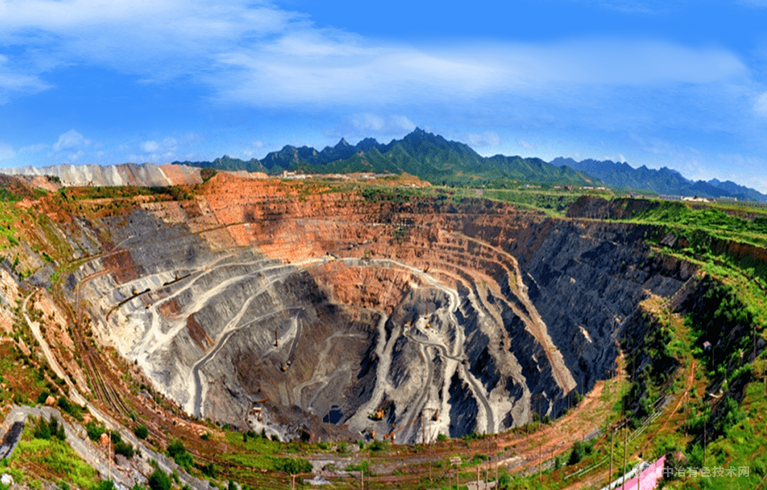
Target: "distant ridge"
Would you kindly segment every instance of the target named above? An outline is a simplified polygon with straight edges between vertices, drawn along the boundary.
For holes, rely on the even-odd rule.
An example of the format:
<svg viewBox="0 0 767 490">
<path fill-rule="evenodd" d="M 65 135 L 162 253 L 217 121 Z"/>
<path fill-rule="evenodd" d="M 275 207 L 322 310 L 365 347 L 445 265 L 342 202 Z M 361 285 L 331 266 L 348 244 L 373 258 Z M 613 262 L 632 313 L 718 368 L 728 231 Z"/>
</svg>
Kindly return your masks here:
<svg viewBox="0 0 767 490">
<path fill-rule="evenodd" d="M 601 180 L 606 184 L 611 186 L 650 190 L 662 194 L 717 198 L 726 197 L 746 201 L 767 202 L 767 196 L 754 189 L 743 186 L 730 181 L 721 182 L 715 178 L 707 182 L 702 180 L 694 181 L 686 178 L 678 171 L 664 167 L 660 169 L 650 169 L 645 166 L 634 168 L 628 164 L 615 162 L 609 160 L 601 161 L 590 159 L 579 161 L 569 158 L 558 157 L 550 162 L 553 166 L 572 168 L 589 174 Z"/>
<path fill-rule="evenodd" d="M 261 160 L 252 159 L 247 161 L 225 156 L 210 162 L 173 162 L 179 164 L 228 170 L 262 171 L 273 175 L 288 171 L 327 174 L 334 173 L 367 172 L 400 174 L 407 173 L 436 184 L 502 187 L 520 182 L 543 184 L 593 185 L 602 183 L 570 168 L 561 168 L 550 164 L 538 158 L 496 155 L 491 157 L 482 157 L 466 144 L 447 140 L 418 128 L 401 139 L 383 145 L 372 138 L 364 139 L 354 146 L 342 139 L 333 147 L 328 146 L 320 151 L 307 146 L 297 147 L 287 145 L 278 151 L 269 153 Z"/>
</svg>

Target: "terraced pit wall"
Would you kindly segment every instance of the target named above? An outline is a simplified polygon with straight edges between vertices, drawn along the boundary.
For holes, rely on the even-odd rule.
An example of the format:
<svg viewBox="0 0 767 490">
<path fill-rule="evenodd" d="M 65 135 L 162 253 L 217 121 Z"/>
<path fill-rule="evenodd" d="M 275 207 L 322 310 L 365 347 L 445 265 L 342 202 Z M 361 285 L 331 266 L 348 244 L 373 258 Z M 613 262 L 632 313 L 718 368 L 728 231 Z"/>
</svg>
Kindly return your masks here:
<svg viewBox="0 0 767 490">
<path fill-rule="evenodd" d="M 99 337 L 115 346 L 124 357 L 139 364 L 156 387 L 193 415 L 291 438 L 306 430 L 319 438 L 383 437 L 399 443 L 434 439 L 440 434 L 492 433 L 529 422 L 535 413 L 556 417 L 567 409 L 576 390 L 582 394 L 613 372 L 624 328 L 638 313 L 638 304 L 651 295 L 671 297 L 694 272 L 693 266 L 672 258 L 653 257 L 643 239 L 653 228 L 627 224 L 551 218 L 506 204 L 480 200 L 461 201 L 341 192 L 274 180 L 248 180 L 221 173 L 199 188 L 192 201 L 143 203 L 126 215 L 101 219 L 115 250 L 83 266 L 68 280 L 71 301 L 78 283 Z"/>
</svg>

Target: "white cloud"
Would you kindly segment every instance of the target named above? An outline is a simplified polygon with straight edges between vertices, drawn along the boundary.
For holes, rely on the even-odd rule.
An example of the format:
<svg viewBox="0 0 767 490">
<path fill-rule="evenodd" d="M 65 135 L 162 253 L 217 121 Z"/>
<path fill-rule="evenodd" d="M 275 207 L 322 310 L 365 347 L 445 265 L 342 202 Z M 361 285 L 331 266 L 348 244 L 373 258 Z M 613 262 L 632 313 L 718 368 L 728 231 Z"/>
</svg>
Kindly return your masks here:
<svg viewBox="0 0 767 490">
<path fill-rule="evenodd" d="M 307 104 L 356 104 L 363 102 L 370 104 L 470 101 L 479 97 L 503 94 L 528 94 L 570 91 L 584 87 L 661 86 L 671 84 L 705 84 L 745 78 L 747 70 L 737 56 L 725 50 L 709 48 L 691 48 L 671 43 L 648 40 L 600 39 L 578 40 L 549 44 L 480 44 L 432 48 L 374 44 L 358 38 L 338 38 L 332 32 L 324 33 L 309 46 L 295 39 L 289 44 L 292 51 L 282 45 L 282 39 L 220 55 L 217 60 L 229 77 L 213 76 L 206 79 L 216 87 L 222 99 L 265 106 Z M 342 42 L 347 42 L 346 49 L 341 49 Z"/>
<path fill-rule="evenodd" d="M 7 144 L 0 143 L 0 160 L 10 159 L 15 157 L 16 153 L 13 149 L 13 147 Z"/>
<path fill-rule="evenodd" d="M 139 148 L 144 153 L 140 155 L 130 154 L 128 158 L 133 161 L 148 162 L 152 162 L 159 163 L 169 161 L 175 158 L 178 147 L 178 142 L 175 138 L 169 137 L 160 141 L 150 140 L 139 143 Z"/>
<path fill-rule="evenodd" d="M 26 73 L 19 67 L 10 67 L 11 62 L 7 56 L 0 55 L 0 104 L 7 102 L 12 95 L 37 93 L 50 87 L 40 79 L 36 73 Z"/>
<path fill-rule="evenodd" d="M 141 150 L 146 153 L 154 153 L 161 152 L 173 154 L 177 149 L 178 143 L 175 138 L 165 138 L 162 142 L 158 142 L 153 140 L 146 141 L 141 143 L 140 146 Z"/>
<path fill-rule="evenodd" d="M 398 115 L 386 116 L 382 116 L 370 113 L 362 113 L 353 115 L 349 118 L 355 132 L 362 134 L 368 134 L 371 132 L 387 134 L 398 134 L 404 132 L 412 131 L 417 126 L 408 117 Z"/>
<path fill-rule="evenodd" d="M 767 92 L 764 92 L 756 98 L 756 101 L 754 105 L 754 110 L 756 114 L 760 116 L 767 117 Z"/>
<path fill-rule="evenodd" d="M 406 45 L 370 39 L 335 29 L 317 27 L 304 15 L 279 8 L 265 0 L 236 0 L 215 4 L 201 0 L 0 0 L 0 42 L 27 46 L 29 53 L 52 52 L 47 61 L 35 58 L 40 66 L 25 79 L 16 77 L 14 83 L 29 86 L 42 83 L 36 78 L 43 66 L 79 63 L 93 63 L 140 75 L 148 80 L 162 81 L 181 76 L 202 80 L 214 88 L 220 100 L 259 106 L 364 104 L 369 107 L 395 103 L 472 101 L 479 97 L 513 93 L 540 93 L 546 90 L 562 93 L 562 87 L 577 84 L 591 86 L 631 86 L 675 83 L 702 84 L 744 76 L 747 72 L 738 57 L 723 49 L 697 48 L 653 40 L 609 39 L 574 39 L 545 44 L 478 43 L 450 46 Z M 629 1 L 616 0 L 609 2 L 624 5 Z M 0 72 L 0 95 L 4 83 Z"/>
<path fill-rule="evenodd" d="M 90 140 L 86 139 L 82 134 L 73 129 L 71 129 L 59 137 L 57 142 L 53 146 L 54 151 L 70 150 L 85 147 L 90 145 Z"/>
<path fill-rule="evenodd" d="M 282 31 L 288 23 L 298 25 L 304 22 L 303 16 L 273 7 L 269 1 L 231 0 L 227 2 L 212 3 L 201 0 L 23 0 L 0 0 L 0 44 L 4 43 L 27 46 L 38 64 L 50 66 L 77 63 L 98 63 L 124 72 L 137 73 L 151 80 L 166 80 L 177 76 L 194 74 L 208 66 L 216 53 L 242 43 L 248 43 Z M 45 50 L 36 50 L 43 45 Z"/>
<path fill-rule="evenodd" d="M 19 150 L 20 153 L 25 153 L 27 152 L 34 153 L 42 151 L 48 148 L 50 146 L 49 145 L 41 143 L 37 144 L 35 144 L 24 147 Z"/>
<path fill-rule="evenodd" d="M 76 163 L 84 154 L 83 150 L 78 150 L 78 151 L 70 153 L 67 155 L 67 159 L 68 163 Z"/>
<path fill-rule="evenodd" d="M 160 149 L 160 145 L 155 141 L 147 141 L 140 144 L 142 151 L 149 153 L 155 152 Z"/>
<path fill-rule="evenodd" d="M 486 131 L 481 134 L 466 134 L 466 140 L 469 145 L 473 147 L 485 148 L 490 147 L 495 147 L 499 146 L 501 142 L 500 138 L 498 134 L 492 131 Z"/>
<path fill-rule="evenodd" d="M 262 153 L 261 150 L 265 147 L 264 143 L 260 140 L 255 140 L 250 143 L 250 146 L 244 149 L 241 153 L 243 158 L 259 158 Z"/>
<path fill-rule="evenodd" d="M 521 140 L 518 142 L 521 147 L 527 150 L 531 150 L 535 148 L 535 146 L 534 144 L 524 140 Z"/>
</svg>

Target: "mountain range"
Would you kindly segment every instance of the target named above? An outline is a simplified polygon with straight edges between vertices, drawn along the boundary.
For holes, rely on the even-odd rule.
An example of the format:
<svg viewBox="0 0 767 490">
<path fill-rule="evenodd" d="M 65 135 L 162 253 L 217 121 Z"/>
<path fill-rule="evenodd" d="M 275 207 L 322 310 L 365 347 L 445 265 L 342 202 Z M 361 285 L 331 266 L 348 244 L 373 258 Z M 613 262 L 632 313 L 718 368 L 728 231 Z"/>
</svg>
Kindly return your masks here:
<svg viewBox="0 0 767 490">
<path fill-rule="evenodd" d="M 466 144 L 447 140 L 441 136 L 417 128 L 402 139 L 383 144 L 371 138 L 364 139 L 354 146 L 342 139 L 333 147 L 329 146 L 320 151 L 307 146 L 297 147 L 287 145 L 279 151 L 270 153 L 260 160 L 253 159 L 245 161 L 227 156 L 208 162 L 173 162 L 180 164 L 229 170 L 261 171 L 270 174 L 278 174 L 284 171 L 299 171 L 311 173 L 329 173 L 367 172 L 401 174 L 408 173 L 436 184 L 504 187 L 520 182 L 543 184 L 597 185 L 602 183 L 571 168 L 552 165 L 539 158 L 497 155 L 484 158 Z"/>
<path fill-rule="evenodd" d="M 645 166 L 634 168 L 625 162 L 601 161 L 590 159 L 579 161 L 569 158 L 560 157 L 550 161 L 552 165 L 562 168 L 571 168 L 591 175 L 610 186 L 640 190 L 644 189 L 649 190 L 662 194 L 709 197 L 716 198 L 726 197 L 749 201 L 767 202 L 767 196 L 754 189 L 743 186 L 730 181 L 723 182 L 716 179 L 705 181 L 701 180 L 695 181 L 686 178 L 678 171 L 664 167 L 657 169 L 650 169 Z"/>
</svg>

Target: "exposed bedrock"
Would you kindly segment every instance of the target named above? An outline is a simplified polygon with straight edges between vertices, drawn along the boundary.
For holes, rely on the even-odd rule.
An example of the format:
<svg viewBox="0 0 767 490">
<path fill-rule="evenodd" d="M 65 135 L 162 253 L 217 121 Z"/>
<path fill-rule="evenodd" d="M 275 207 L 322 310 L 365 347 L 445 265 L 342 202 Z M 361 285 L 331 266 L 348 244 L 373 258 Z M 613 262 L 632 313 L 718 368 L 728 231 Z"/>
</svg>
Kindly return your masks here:
<svg viewBox="0 0 767 490">
<path fill-rule="evenodd" d="M 484 200 L 452 203 L 437 199 L 406 202 L 366 201 L 356 194 L 320 193 L 296 198 L 286 186 L 269 181 L 246 181 L 219 174 L 192 203 L 146 203 L 127 216 L 102 220 L 117 248 L 78 272 L 82 291 L 99 334 L 113 343 L 126 358 L 137 361 L 158 388 L 193 415 L 292 437 L 303 427 L 319 437 L 359 438 L 359 433 L 406 442 L 434 439 L 441 433 L 457 436 L 473 432 L 495 432 L 530 421 L 533 410 L 554 417 L 565 411 L 574 389 L 583 394 L 614 368 L 624 321 L 648 295 L 671 296 L 694 271 L 675 259 L 652 257 L 643 241 L 642 226 L 554 219 Z"/>
</svg>

